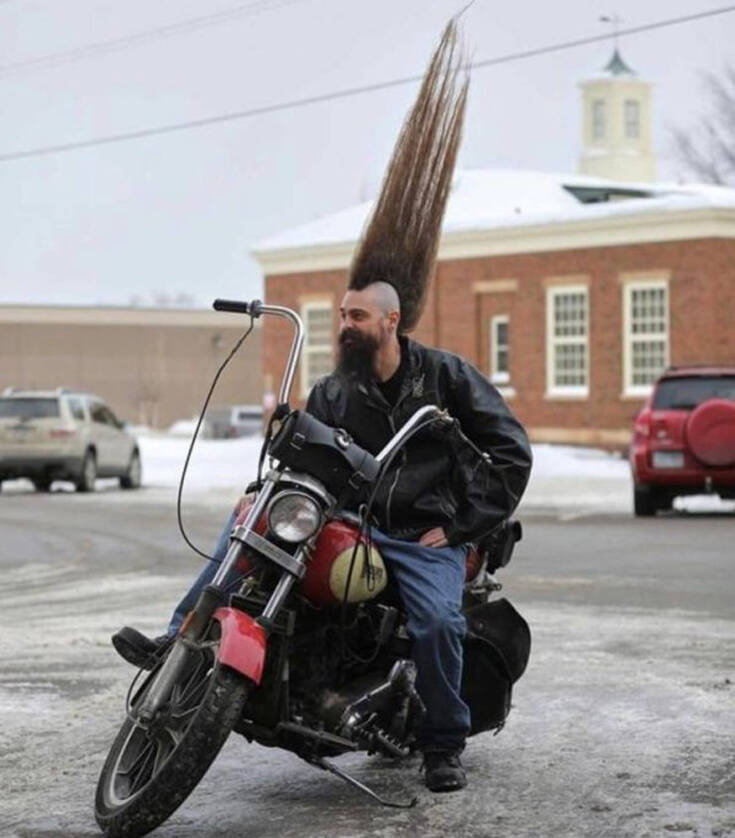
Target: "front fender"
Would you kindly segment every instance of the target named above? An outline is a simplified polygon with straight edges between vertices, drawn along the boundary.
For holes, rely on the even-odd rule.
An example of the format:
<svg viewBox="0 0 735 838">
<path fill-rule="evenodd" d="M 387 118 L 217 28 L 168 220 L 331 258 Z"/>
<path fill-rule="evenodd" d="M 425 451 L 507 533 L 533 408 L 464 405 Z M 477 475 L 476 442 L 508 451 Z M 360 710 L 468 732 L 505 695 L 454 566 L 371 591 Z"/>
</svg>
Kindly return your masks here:
<svg viewBox="0 0 735 838">
<path fill-rule="evenodd" d="M 221 624 L 221 636 L 217 656 L 219 661 L 244 675 L 258 685 L 261 681 L 265 664 L 267 641 L 266 632 L 251 616 L 231 607 L 219 607 L 212 616 Z"/>
</svg>

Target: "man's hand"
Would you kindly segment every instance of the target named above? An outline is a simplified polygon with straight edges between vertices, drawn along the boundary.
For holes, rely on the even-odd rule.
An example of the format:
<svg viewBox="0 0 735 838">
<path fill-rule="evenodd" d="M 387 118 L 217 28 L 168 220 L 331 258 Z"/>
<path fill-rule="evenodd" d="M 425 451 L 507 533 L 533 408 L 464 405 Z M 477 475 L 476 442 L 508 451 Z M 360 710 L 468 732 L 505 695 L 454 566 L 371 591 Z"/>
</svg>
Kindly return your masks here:
<svg viewBox="0 0 735 838">
<path fill-rule="evenodd" d="M 423 534 L 419 540 L 420 545 L 433 548 L 446 547 L 448 543 L 444 530 L 440 527 L 436 527 Z"/>
</svg>

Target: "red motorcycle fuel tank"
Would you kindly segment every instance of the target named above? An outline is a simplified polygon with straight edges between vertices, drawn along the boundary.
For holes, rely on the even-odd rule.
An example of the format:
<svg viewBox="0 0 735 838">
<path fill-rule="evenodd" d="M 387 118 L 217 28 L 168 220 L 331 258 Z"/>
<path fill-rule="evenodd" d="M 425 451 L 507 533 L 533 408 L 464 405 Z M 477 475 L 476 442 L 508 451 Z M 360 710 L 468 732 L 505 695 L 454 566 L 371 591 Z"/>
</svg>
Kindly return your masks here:
<svg viewBox="0 0 735 838">
<path fill-rule="evenodd" d="M 387 585 L 387 572 L 383 559 L 375 546 L 363 538 L 355 554 L 359 532 L 357 527 L 343 521 L 333 520 L 325 525 L 317 540 L 304 577 L 301 584 L 301 592 L 314 604 L 325 606 L 339 605 L 343 602 L 356 603 L 375 598 Z M 351 573 L 349 573 L 354 553 L 355 558 Z M 349 593 L 344 598 L 349 579 Z"/>
</svg>

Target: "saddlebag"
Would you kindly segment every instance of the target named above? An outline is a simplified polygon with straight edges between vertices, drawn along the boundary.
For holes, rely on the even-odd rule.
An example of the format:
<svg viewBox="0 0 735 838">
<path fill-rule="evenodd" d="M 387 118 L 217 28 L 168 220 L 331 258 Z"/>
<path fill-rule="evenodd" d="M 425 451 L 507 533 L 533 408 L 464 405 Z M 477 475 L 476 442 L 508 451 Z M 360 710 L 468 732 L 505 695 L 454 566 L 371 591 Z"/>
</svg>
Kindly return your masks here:
<svg viewBox="0 0 735 838">
<path fill-rule="evenodd" d="M 464 643 L 463 677 L 461 694 L 470 709 L 471 717 L 470 735 L 502 726 L 510 710 L 513 684 L 519 679 L 525 670 L 529 658 L 531 642 L 530 630 L 525 620 L 506 599 L 499 599 L 466 610 L 467 632 Z"/>
<path fill-rule="evenodd" d="M 296 410 L 288 415 L 271 443 L 269 454 L 294 471 L 304 472 L 319 479 L 333 495 L 340 497 L 346 489 L 357 491 L 374 481 L 379 471 L 379 465 L 373 456 L 355 443 L 347 432 L 342 429 L 330 427 L 308 413 Z"/>
</svg>

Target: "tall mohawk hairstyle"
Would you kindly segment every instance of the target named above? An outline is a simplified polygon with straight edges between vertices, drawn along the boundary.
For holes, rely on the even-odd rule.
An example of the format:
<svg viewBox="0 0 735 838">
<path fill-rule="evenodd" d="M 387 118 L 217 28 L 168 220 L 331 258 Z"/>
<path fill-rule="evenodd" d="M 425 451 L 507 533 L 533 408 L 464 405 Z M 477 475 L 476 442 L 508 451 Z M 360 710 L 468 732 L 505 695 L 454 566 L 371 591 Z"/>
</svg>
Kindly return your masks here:
<svg viewBox="0 0 735 838">
<path fill-rule="evenodd" d="M 377 280 L 387 282 L 396 289 L 401 303 L 400 333 L 409 332 L 416 326 L 424 306 L 437 252 L 442 221 L 450 189 L 461 136 L 469 81 L 468 75 L 462 72 L 463 56 L 459 45 L 456 20 L 452 19 L 445 29 L 425 75 L 416 101 L 408 115 L 401 131 L 372 214 L 365 228 L 351 267 L 348 288 L 359 291 Z"/>
</svg>

